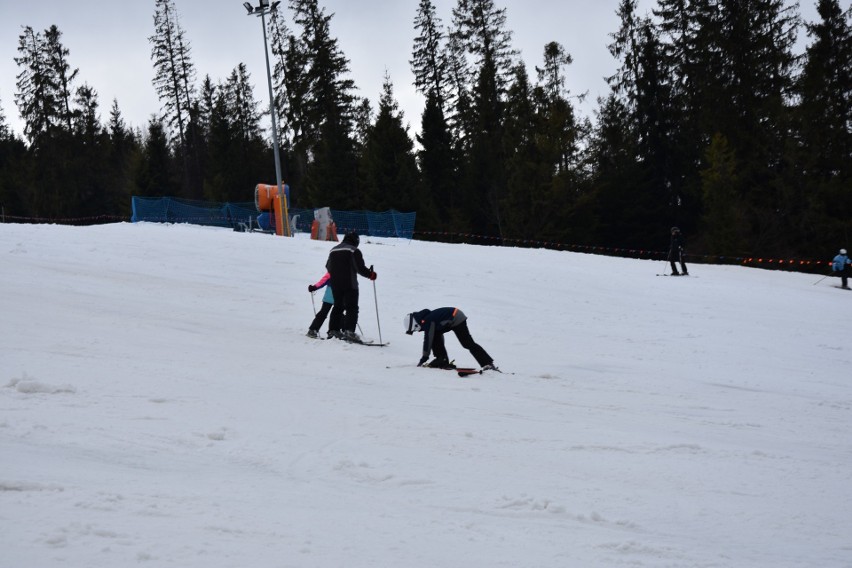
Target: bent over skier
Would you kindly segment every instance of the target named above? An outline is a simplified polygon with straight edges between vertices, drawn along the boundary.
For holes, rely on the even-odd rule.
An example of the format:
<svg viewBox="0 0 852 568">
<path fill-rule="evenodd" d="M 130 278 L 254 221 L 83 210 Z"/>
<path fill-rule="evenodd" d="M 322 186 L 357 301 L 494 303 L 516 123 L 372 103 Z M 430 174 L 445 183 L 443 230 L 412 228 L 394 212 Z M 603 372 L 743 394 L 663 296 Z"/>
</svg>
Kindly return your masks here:
<svg viewBox="0 0 852 568">
<path fill-rule="evenodd" d="M 444 343 L 443 335 L 452 330 L 463 347 L 469 350 L 483 370 L 498 370 L 493 360 L 483 348 L 474 341 L 468 329 L 466 315 L 457 307 L 443 307 L 433 310 L 426 309 L 407 314 L 404 319 L 405 330 L 408 335 L 419 331 L 424 333 L 423 351 L 418 366 L 423 366 L 432 352 L 436 358 L 427 366 L 445 368 L 452 368 Z"/>
</svg>

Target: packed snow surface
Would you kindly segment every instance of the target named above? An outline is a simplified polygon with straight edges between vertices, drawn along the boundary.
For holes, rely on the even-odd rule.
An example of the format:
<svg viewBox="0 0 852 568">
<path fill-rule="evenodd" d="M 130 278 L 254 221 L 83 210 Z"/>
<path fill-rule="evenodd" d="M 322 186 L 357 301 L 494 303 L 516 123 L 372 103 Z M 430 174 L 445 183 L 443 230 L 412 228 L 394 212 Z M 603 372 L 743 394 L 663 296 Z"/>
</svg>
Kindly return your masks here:
<svg viewBox="0 0 852 568">
<path fill-rule="evenodd" d="M 119 224 L 88 227 L 1 224 L 0 229 L 0 568 L 104 567 L 213 568 L 655 567 L 852 568 L 852 295 L 831 278 L 730 266 L 691 265 L 689 278 L 658 277 L 666 263 L 532 249 L 486 247 L 363 237 L 360 249 L 379 275 L 375 283 L 360 278 L 360 326 L 365 337 L 390 342 L 387 347 L 367 347 L 304 336 L 322 297 L 306 289 L 322 275 L 331 243 L 185 225 Z M 423 334 L 405 336 L 402 318 L 410 311 L 456 305 L 467 314 L 471 333 L 503 370 L 461 379 L 454 372 L 417 368 Z M 471 366 L 475 361 L 449 333 L 446 346 L 458 365 Z"/>
</svg>

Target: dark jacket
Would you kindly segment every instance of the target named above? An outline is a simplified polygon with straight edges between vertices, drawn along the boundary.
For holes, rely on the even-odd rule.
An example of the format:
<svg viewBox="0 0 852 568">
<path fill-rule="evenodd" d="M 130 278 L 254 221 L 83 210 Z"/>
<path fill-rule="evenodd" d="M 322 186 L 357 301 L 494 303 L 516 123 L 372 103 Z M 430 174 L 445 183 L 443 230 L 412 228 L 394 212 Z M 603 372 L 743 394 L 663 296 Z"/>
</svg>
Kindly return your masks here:
<svg viewBox="0 0 852 568">
<path fill-rule="evenodd" d="M 464 323 L 467 319 L 465 315 L 460 309 L 453 307 L 445 307 L 434 310 L 425 309 L 412 314 L 420 326 L 420 330 L 424 333 L 423 354 L 424 357 L 428 356 L 431 351 L 434 338 L 436 334 L 443 334 Z"/>
<path fill-rule="evenodd" d="M 369 278 L 371 273 L 365 264 L 362 253 L 356 246 L 345 240 L 331 250 L 326 265 L 326 269 L 330 275 L 329 283 L 336 297 L 339 291 L 358 290 L 357 274 Z"/>
</svg>

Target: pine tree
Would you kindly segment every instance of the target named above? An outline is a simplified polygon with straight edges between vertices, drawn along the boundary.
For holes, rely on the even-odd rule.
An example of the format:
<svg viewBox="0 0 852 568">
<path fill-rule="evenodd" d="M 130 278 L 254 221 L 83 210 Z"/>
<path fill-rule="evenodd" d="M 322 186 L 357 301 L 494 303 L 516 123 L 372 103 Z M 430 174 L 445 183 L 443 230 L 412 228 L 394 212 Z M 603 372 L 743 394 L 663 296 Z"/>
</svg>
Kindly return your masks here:
<svg viewBox="0 0 852 568">
<path fill-rule="evenodd" d="M 17 76 L 15 101 L 24 123 L 24 135 L 32 145 L 38 146 L 42 137 L 55 125 L 60 122 L 59 102 L 57 98 L 57 84 L 48 59 L 42 34 L 34 32 L 32 27 L 26 26 L 19 37 L 18 56 L 14 60 L 21 70 Z"/>
<path fill-rule="evenodd" d="M 292 142 L 298 127 L 294 125 L 296 121 L 292 108 L 292 96 L 300 90 L 294 86 L 299 83 L 290 72 L 296 71 L 296 78 L 300 75 L 301 66 L 293 66 L 292 55 L 289 50 L 291 43 L 295 38 L 285 22 L 280 10 L 275 10 L 271 12 L 267 27 L 273 63 L 272 76 L 275 109 L 278 120 L 279 143 L 282 148 L 288 149 L 292 146 Z"/>
<path fill-rule="evenodd" d="M 427 98 L 432 95 L 443 112 L 449 86 L 448 81 L 448 69 L 449 65 L 448 56 L 444 46 L 445 36 L 442 30 L 441 21 L 436 14 L 435 8 L 431 0 L 420 0 L 417 14 L 414 21 L 414 26 L 418 33 L 414 41 L 412 55 L 410 63 L 414 76 L 414 84 L 416 89 Z"/>
<path fill-rule="evenodd" d="M 69 176 L 72 180 L 69 185 L 76 188 L 74 199 L 74 207 L 78 215 L 90 218 L 96 218 L 107 211 L 107 204 L 112 202 L 110 194 L 114 189 L 108 174 L 108 138 L 103 132 L 98 111 L 99 104 L 96 91 L 86 83 L 76 89 L 72 122 L 73 134 L 73 143 L 76 150 L 74 159 L 69 162 L 68 170 L 74 174 Z"/>
<path fill-rule="evenodd" d="M 467 209 L 474 225 L 473 229 L 484 234 L 501 235 L 501 202 L 505 196 L 506 186 L 503 140 L 503 108 L 506 89 L 510 78 L 516 53 L 511 47 L 511 34 L 505 27 L 505 9 L 497 9 L 492 0 L 459 0 L 453 11 L 453 37 L 471 59 L 475 72 L 470 90 L 471 98 L 470 117 L 464 121 L 468 129 L 469 142 L 463 143 L 467 156 L 462 185 Z"/>
<path fill-rule="evenodd" d="M 363 206 L 368 209 L 379 211 L 394 209 L 405 211 L 418 210 L 417 198 L 419 182 L 413 143 L 403 122 L 404 116 L 393 94 L 393 85 L 386 73 L 376 120 L 368 132 L 362 154 L 360 170 L 364 180 L 363 193 Z"/>
<path fill-rule="evenodd" d="M 802 210 L 800 226 L 802 237 L 810 247 L 826 250 L 837 247 L 837 242 L 845 242 L 852 229 L 852 193 L 848 190 L 852 182 L 852 24 L 852 7 L 843 12 L 837 0 L 818 0 L 817 7 L 820 21 L 806 24 L 807 32 L 812 41 L 806 50 L 802 72 L 797 80 L 796 89 L 799 100 L 795 113 L 798 136 L 795 158 L 801 176 Z"/>
<path fill-rule="evenodd" d="M 44 34 L 45 40 L 44 47 L 49 65 L 53 75 L 56 88 L 56 96 L 62 123 L 69 132 L 72 128 L 72 117 L 71 100 L 74 92 L 72 85 L 78 74 L 78 69 L 71 69 L 67 59 L 71 51 L 62 45 L 61 40 L 62 34 L 54 24 Z"/>
<path fill-rule="evenodd" d="M 194 94 L 195 67 L 190 58 L 191 48 L 180 25 L 177 11 L 173 0 L 155 0 L 155 11 L 154 20 L 155 32 L 148 39 L 152 46 L 151 58 L 154 63 L 155 76 L 153 82 L 158 95 L 163 104 L 164 115 L 168 125 L 176 128 L 181 146 L 186 146 L 187 126 L 190 120 L 190 111 Z"/>
<path fill-rule="evenodd" d="M 436 94 L 430 93 L 427 97 L 426 104 L 421 120 L 421 131 L 417 138 L 421 148 L 417 155 L 422 182 L 422 194 L 418 201 L 423 209 L 418 210 L 418 223 L 428 229 L 463 231 L 470 225 L 462 219 L 461 201 L 457 189 L 458 157 L 454 149 L 452 136 L 438 98 Z"/>
<path fill-rule="evenodd" d="M 191 47 L 180 24 L 178 13 L 173 0 L 155 0 L 154 34 L 148 38 L 152 48 L 151 57 L 153 61 L 155 74 L 153 84 L 162 103 L 166 124 L 173 129 L 177 129 L 178 145 L 175 150 L 183 165 L 183 194 L 187 197 L 200 197 L 201 191 L 199 154 L 203 151 L 198 134 L 199 125 L 193 111 L 198 108 L 195 99 L 195 67 L 191 59 Z"/>
<path fill-rule="evenodd" d="M 136 188 L 133 183 L 133 167 L 135 160 L 138 160 L 141 152 L 138 138 L 128 128 L 122 116 L 117 100 L 113 99 L 106 131 L 108 138 L 108 159 L 109 181 L 111 190 L 106 197 L 105 210 L 114 214 L 129 217 L 133 194 Z"/>
<path fill-rule="evenodd" d="M 541 117 L 538 106 L 544 97 L 544 92 L 539 88 L 539 94 L 530 82 L 525 65 L 517 65 L 515 72 L 515 77 L 507 93 L 505 131 L 507 194 L 504 200 L 505 216 L 504 235 L 511 238 L 541 237 L 542 213 L 547 211 L 540 206 L 543 204 L 555 213 L 555 204 L 551 202 L 550 182 L 554 171 L 547 166 L 537 139 L 542 132 Z"/>
<path fill-rule="evenodd" d="M 352 92 L 356 86 L 349 76 L 349 63 L 338 46 L 337 39 L 331 36 L 330 27 L 331 15 L 326 15 L 315 0 L 291 0 L 290 5 L 294 13 L 294 22 L 302 28 L 297 52 L 304 60 L 305 98 L 298 103 L 304 114 L 303 130 L 300 140 L 296 141 L 295 150 L 302 155 L 295 158 L 306 165 L 304 184 L 310 203 L 338 208 L 357 208 L 360 198 L 357 187 L 353 187 L 357 180 L 356 158 L 354 149 L 353 126 L 355 99 Z"/>
<path fill-rule="evenodd" d="M 179 184 L 175 182 L 174 168 L 164 121 L 159 117 L 154 116 L 149 121 L 140 159 L 136 166 L 134 176 L 134 184 L 137 188 L 136 195 L 147 197 L 165 197 L 175 195 Z"/>
<path fill-rule="evenodd" d="M 270 173 L 271 153 L 263 140 L 260 125 L 261 114 L 258 108 L 259 104 L 254 98 L 249 75 L 245 65 L 241 63 L 232 72 L 226 82 L 215 89 L 216 94 L 209 120 L 208 155 L 204 187 L 206 198 L 213 201 L 245 201 L 256 184 L 272 181 L 261 177 L 263 172 Z"/>
<path fill-rule="evenodd" d="M 792 70 L 795 61 L 792 50 L 798 16 L 780 0 L 755 0 L 751 2 L 721 0 L 718 12 L 721 34 L 717 46 L 723 54 L 726 72 L 722 75 L 721 90 L 723 100 L 730 101 L 730 112 L 715 115 L 716 131 L 725 135 L 741 167 L 740 175 L 753 233 L 752 242 L 756 249 L 773 254 L 787 254 L 792 243 L 788 241 L 790 217 L 797 215 L 786 200 L 787 168 L 785 150 L 789 145 L 789 108 L 793 84 Z"/>
</svg>

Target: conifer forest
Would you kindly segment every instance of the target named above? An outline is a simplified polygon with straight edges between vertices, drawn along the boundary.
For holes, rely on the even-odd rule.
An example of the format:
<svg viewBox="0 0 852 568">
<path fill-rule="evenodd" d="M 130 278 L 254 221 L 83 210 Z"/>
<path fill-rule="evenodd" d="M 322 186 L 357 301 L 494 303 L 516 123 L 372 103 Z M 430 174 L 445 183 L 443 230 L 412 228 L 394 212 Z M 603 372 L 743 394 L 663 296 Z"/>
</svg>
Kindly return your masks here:
<svg viewBox="0 0 852 568">
<path fill-rule="evenodd" d="M 819 18 L 804 22 L 796 4 L 783 0 L 658 0 L 650 14 L 639 15 L 636 0 L 619 0 L 619 27 L 602 39 L 616 62 L 607 95 L 597 99 L 593 116 L 583 118 L 577 110 L 579 94 L 567 90 L 565 77 L 573 58 L 560 43 L 542 38 L 539 61 L 521 61 L 498 0 L 456 0 L 450 14 L 438 14 L 432 0 L 421 0 L 410 15 L 415 39 L 407 49 L 416 89 L 426 101 L 414 135 L 404 123 L 389 76 L 377 101 L 359 98 L 346 55 L 334 35 L 334 19 L 317 0 L 288 0 L 266 20 L 283 178 L 294 195 L 293 207 L 417 212 L 416 238 L 447 240 L 474 234 L 498 243 L 553 242 L 584 246 L 658 250 L 667 248 L 669 228 L 678 225 L 689 239 L 689 253 L 720 256 L 766 255 L 782 258 L 831 258 L 840 247 L 852 247 L 852 9 L 840 0 L 814 0 Z M 256 98 L 254 81 L 265 83 L 266 76 L 251 78 L 241 63 L 226 78 L 215 80 L 194 65 L 190 39 L 182 27 L 178 0 L 155 0 L 149 38 L 152 85 L 161 103 L 144 127 L 128 128 L 117 101 L 101 101 L 81 70 L 74 67 L 73 52 L 57 26 L 38 31 L 23 23 L 17 42 L 16 91 L 11 100 L 0 100 L 0 203 L 5 221 L 102 222 L 130 219 L 131 196 L 166 196 L 217 202 L 249 202 L 248 188 L 275 177 L 272 136 L 261 124 L 268 121 L 268 100 Z M 7 117 L 15 111 L 22 118 L 23 134 L 13 133 Z"/>
</svg>

